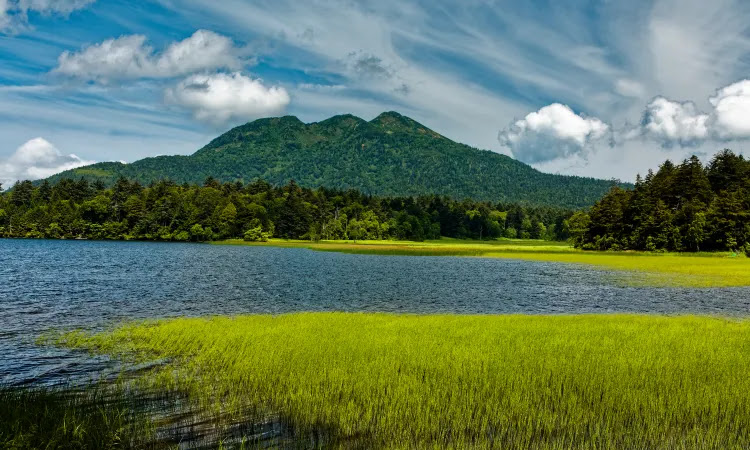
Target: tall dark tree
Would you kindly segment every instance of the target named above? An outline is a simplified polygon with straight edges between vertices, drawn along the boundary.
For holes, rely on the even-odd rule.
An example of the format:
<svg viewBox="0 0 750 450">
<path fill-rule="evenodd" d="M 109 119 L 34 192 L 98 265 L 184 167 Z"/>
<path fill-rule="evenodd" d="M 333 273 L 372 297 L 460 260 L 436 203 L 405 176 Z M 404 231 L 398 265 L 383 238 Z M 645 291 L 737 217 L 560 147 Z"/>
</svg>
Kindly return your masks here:
<svg viewBox="0 0 750 450">
<path fill-rule="evenodd" d="M 288 185 L 284 187 L 284 198 L 278 214 L 278 219 L 276 225 L 276 230 L 280 237 L 291 239 L 300 239 L 309 231 L 311 220 L 310 211 L 306 206 L 302 196 L 302 192 L 299 186 L 292 180 Z"/>
<path fill-rule="evenodd" d="M 52 198 L 52 188 L 48 180 L 44 180 L 38 189 L 38 197 L 42 203 L 49 203 Z"/>
<path fill-rule="evenodd" d="M 33 184 L 29 181 L 23 181 L 21 182 L 16 182 L 13 187 L 11 197 L 11 201 L 14 205 L 18 207 L 27 206 L 31 204 L 33 194 L 34 190 Z"/>
</svg>

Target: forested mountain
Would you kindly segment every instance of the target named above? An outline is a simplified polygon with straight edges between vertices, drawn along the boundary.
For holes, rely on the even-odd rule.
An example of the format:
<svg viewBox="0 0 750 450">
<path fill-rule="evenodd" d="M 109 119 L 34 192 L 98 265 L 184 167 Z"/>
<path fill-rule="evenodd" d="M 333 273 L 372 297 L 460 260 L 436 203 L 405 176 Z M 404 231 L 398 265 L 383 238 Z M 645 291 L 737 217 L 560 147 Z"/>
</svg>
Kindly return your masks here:
<svg viewBox="0 0 750 450">
<path fill-rule="evenodd" d="M 230 130 L 190 156 L 163 156 L 144 159 L 130 164 L 100 163 L 64 172 L 51 178 L 53 183 L 63 178 L 101 180 L 110 187 L 120 176 L 145 184 L 164 179 L 180 183 L 200 183 L 210 175 L 221 182 L 264 180 L 276 185 L 283 185 L 294 179 L 301 186 L 310 188 L 357 189 L 366 194 L 394 196 L 445 195 L 457 199 L 471 198 L 475 200 L 512 202 L 569 207 L 587 207 L 603 196 L 613 184 L 609 181 L 542 173 L 512 158 L 489 151 L 478 150 L 446 138 L 409 118 L 389 111 L 369 122 L 351 115 L 336 116 L 318 123 L 305 124 L 295 117 L 261 119 Z"/>
<path fill-rule="evenodd" d="M 658 251 L 662 250 L 683 251 L 726 250 L 746 251 L 750 255 L 750 162 L 728 150 L 718 153 L 705 168 L 695 155 L 678 166 L 667 160 L 656 173 L 650 171 L 645 178 L 638 177 L 633 190 L 614 189 L 592 207 L 590 213 L 577 213 L 571 220 L 575 233 L 575 244 L 585 249 L 628 249 Z"/>
<path fill-rule="evenodd" d="M 12 190 L 0 195 L 0 237 L 52 238 L 133 239 L 175 241 L 200 241 L 241 237 L 252 242 L 273 237 L 316 240 L 323 239 L 436 239 L 442 236 L 462 238 L 496 238 L 500 236 L 559 240 L 568 238 L 567 220 L 573 212 L 553 207 L 535 207 L 465 200 L 459 201 L 437 196 L 411 197 L 372 197 L 353 190 L 343 191 L 320 188 L 315 190 L 302 188 L 293 182 L 277 188 L 261 180 L 245 185 L 239 182 L 221 184 L 211 177 L 201 185 L 179 185 L 169 181 L 160 181 L 148 187 L 121 178 L 109 189 L 101 181 L 91 184 L 84 179 L 75 180 L 65 179 L 54 185 L 45 180 L 38 188 L 28 181 L 16 184 Z"/>
</svg>

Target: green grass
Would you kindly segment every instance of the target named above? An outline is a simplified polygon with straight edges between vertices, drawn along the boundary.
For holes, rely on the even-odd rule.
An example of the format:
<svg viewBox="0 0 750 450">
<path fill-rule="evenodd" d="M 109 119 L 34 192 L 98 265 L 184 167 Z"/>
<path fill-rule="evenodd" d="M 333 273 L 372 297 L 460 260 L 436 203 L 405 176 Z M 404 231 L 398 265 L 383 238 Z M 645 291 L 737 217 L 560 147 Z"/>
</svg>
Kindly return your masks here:
<svg viewBox="0 0 750 450">
<path fill-rule="evenodd" d="M 705 448 L 750 448 L 750 321 L 705 317 L 670 317 L 627 315 L 595 316 L 430 316 L 336 313 L 302 313 L 286 315 L 172 319 L 129 324 L 104 333 L 73 332 L 60 337 L 58 344 L 139 361 L 169 358 L 172 363 L 142 377 L 139 382 L 150 389 L 181 390 L 201 409 L 216 411 L 253 411 L 252 421 L 265 414 L 288 425 L 298 445 L 352 448 L 618 448 L 641 449 Z"/>
<path fill-rule="evenodd" d="M 454 256 L 504 258 L 592 265 L 608 270 L 622 272 L 617 278 L 619 282 L 639 286 L 720 287 L 750 286 L 750 258 L 742 256 L 731 257 L 730 253 L 701 253 L 594 252 L 575 250 L 568 243 L 527 240 L 466 241 L 450 239 L 422 242 L 396 241 L 324 241 L 320 242 L 300 241 L 289 241 L 274 239 L 267 243 L 247 243 L 240 240 L 223 241 L 217 244 L 240 245 L 266 245 L 284 247 L 300 247 L 318 251 L 328 251 L 363 254 L 430 256 Z"/>
</svg>

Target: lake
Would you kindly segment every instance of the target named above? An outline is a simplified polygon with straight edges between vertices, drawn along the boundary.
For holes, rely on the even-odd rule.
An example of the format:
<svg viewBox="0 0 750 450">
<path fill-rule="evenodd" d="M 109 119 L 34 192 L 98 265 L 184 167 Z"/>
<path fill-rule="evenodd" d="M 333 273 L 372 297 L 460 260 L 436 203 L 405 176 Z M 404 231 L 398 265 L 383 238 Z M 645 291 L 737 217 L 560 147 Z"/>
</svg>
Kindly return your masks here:
<svg viewBox="0 0 750 450">
<path fill-rule="evenodd" d="M 0 240 L 0 363 L 0 383 L 53 383 L 97 373 L 109 362 L 70 351 L 36 346 L 34 340 L 49 329 L 102 328 L 130 319 L 252 313 L 280 313 L 300 311 L 354 311 L 412 313 L 496 314 L 500 313 L 559 314 L 629 312 L 633 313 L 746 315 L 750 309 L 750 288 L 698 289 L 626 287 L 615 282 L 615 274 L 592 267 L 545 262 L 479 258 L 358 255 L 286 248 L 138 242 Z"/>
</svg>

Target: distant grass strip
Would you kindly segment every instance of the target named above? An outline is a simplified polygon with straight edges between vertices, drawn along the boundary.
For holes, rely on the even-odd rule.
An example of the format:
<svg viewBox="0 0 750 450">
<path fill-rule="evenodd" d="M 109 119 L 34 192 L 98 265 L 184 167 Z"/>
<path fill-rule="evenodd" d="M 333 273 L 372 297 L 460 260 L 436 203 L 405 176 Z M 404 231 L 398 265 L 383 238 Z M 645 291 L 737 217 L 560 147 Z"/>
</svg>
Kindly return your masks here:
<svg viewBox="0 0 750 450">
<path fill-rule="evenodd" d="M 267 243 L 248 243 L 238 240 L 223 241 L 219 244 L 248 245 L 267 245 L 283 247 L 300 247 L 315 250 L 362 254 L 429 256 L 458 256 L 504 258 L 592 265 L 624 273 L 617 280 L 630 285 L 704 288 L 711 287 L 731 287 L 750 286 L 750 259 L 743 255 L 731 257 L 729 253 L 704 253 L 700 254 L 684 253 L 606 252 L 581 251 L 572 248 L 566 243 L 525 240 L 471 241 L 445 239 L 437 241 L 418 242 L 398 241 L 326 241 L 320 242 L 273 240 Z"/>
<path fill-rule="evenodd" d="M 303 446 L 362 448 L 605 448 L 662 449 L 685 448 L 717 449 L 750 448 L 750 321 L 705 317 L 670 317 L 633 315 L 531 316 L 430 316 L 342 313 L 303 313 L 286 315 L 172 319 L 124 325 L 110 332 L 90 334 L 78 332 L 62 335 L 59 344 L 137 361 L 172 358 L 173 363 L 145 376 L 140 382 L 155 388 L 180 389 L 204 408 L 225 411 L 248 409 L 264 410 L 288 423 Z"/>
</svg>

